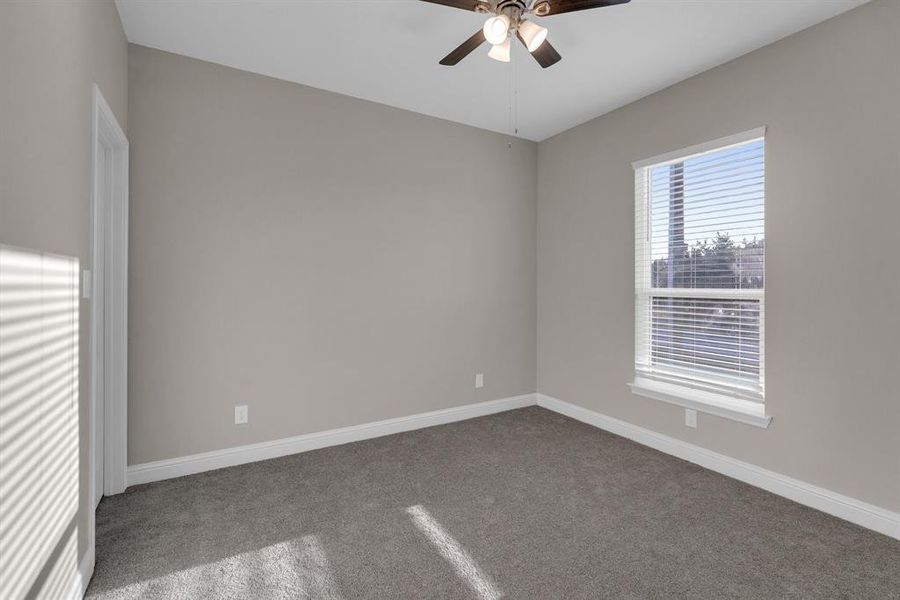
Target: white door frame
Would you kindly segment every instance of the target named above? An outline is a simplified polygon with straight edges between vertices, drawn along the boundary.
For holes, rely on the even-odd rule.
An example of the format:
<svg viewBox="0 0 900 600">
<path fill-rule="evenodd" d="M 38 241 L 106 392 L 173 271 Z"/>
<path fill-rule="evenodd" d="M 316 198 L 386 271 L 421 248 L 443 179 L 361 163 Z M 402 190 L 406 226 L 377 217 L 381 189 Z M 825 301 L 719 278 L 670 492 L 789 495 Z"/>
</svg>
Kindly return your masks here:
<svg viewBox="0 0 900 600">
<path fill-rule="evenodd" d="M 128 268 L 128 141 L 97 85 L 93 85 L 92 166 L 92 264 L 93 274 L 91 288 L 91 382 L 90 499 L 90 544 L 93 548 L 94 510 L 100 499 L 97 495 L 98 487 L 104 496 L 120 493 L 126 488 L 127 446 L 127 294 Z M 103 475 L 102 487 L 96 480 L 96 463 L 102 459 Z M 97 456 L 97 440 L 102 440 L 101 456 Z"/>
</svg>

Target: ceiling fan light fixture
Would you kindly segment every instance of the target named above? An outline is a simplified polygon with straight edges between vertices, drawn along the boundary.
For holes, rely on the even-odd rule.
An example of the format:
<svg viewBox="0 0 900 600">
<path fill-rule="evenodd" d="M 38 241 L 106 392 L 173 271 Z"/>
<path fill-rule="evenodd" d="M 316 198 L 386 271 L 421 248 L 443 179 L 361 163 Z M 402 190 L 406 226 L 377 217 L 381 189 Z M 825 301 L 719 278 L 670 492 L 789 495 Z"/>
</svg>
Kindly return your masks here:
<svg viewBox="0 0 900 600">
<path fill-rule="evenodd" d="M 508 36 L 502 43 L 493 45 L 488 54 L 489 57 L 495 60 L 506 63 L 510 62 L 511 46 L 511 42 Z"/>
<path fill-rule="evenodd" d="M 547 38 L 547 28 L 528 21 L 523 17 L 529 16 L 542 17 L 625 4 L 632 0 L 421 0 L 428 3 L 438 4 L 489 15 L 482 28 L 441 60 L 439 64 L 447 66 L 455 65 L 487 41 L 493 46 L 487 54 L 493 59 L 504 62 L 511 62 L 510 33 L 515 34 L 540 66 L 545 69 L 558 63 L 563 58 Z"/>
<path fill-rule="evenodd" d="M 548 29 L 529 21 L 522 21 L 519 25 L 518 29 L 519 33 L 522 37 L 529 52 L 534 52 L 543 44 L 547 37 L 548 33 Z"/>
<path fill-rule="evenodd" d="M 505 14 L 498 15 L 489 17 L 484 24 L 483 31 L 485 37 L 488 42 L 494 45 L 502 44 L 508 37 L 508 33 L 510 25 L 510 18 Z"/>
</svg>

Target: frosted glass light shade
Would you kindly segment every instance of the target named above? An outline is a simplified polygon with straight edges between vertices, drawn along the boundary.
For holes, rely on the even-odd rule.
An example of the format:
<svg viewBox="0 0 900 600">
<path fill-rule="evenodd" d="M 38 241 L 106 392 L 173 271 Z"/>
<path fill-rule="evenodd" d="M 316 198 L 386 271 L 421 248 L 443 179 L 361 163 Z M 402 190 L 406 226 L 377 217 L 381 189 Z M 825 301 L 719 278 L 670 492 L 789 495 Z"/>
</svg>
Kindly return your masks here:
<svg viewBox="0 0 900 600">
<path fill-rule="evenodd" d="M 508 16 L 504 14 L 490 17 L 486 21 L 483 28 L 483 32 L 487 41 L 493 45 L 501 44 L 507 37 L 510 24 L 510 20 Z"/>
<path fill-rule="evenodd" d="M 510 62 L 510 56 L 511 46 L 510 39 L 508 36 L 502 43 L 493 45 L 488 54 L 489 57 L 500 62 Z"/>
<path fill-rule="evenodd" d="M 519 24 L 518 30 L 524 41 L 529 52 L 533 52 L 539 48 L 546 39 L 548 34 L 548 29 L 529 21 L 524 21 Z"/>
</svg>

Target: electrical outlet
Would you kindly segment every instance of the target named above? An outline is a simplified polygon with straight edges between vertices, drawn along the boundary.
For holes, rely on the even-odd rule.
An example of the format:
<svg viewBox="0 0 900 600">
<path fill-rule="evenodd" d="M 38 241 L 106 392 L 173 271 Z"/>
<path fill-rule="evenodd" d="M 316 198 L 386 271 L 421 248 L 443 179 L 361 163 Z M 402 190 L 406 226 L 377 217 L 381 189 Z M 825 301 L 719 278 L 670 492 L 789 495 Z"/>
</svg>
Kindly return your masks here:
<svg viewBox="0 0 900 600">
<path fill-rule="evenodd" d="M 247 405 L 241 405 L 239 406 L 235 406 L 234 411 L 234 420 L 235 424 L 244 424 L 248 423 L 248 409 Z"/>
<path fill-rule="evenodd" d="M 483 374 L 479 373 L 475 375 L 475 387 L 476 389 L 483 388 L 484 384 L 484 378 Z"/>
<path fill-rule="evenodd" d="M 697 428 L 697 411 L 692 409 L 685 409 L 685 426 L 692 428 Z"/>
</svg>

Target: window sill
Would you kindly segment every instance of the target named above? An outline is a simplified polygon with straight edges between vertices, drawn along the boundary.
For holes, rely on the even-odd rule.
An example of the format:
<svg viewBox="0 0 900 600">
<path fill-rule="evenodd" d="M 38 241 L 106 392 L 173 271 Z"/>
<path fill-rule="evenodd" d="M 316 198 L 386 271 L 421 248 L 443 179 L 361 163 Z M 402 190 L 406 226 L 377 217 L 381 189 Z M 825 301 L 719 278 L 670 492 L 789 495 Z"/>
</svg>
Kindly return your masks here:
<svg viewBox="0 0 900 600">
<path fill-rule="evenodd" d="M 628 384 L 634 394 L 740 422 L 762 428 L 767 428 L 773 418 L 765 414 L 765 408 L 763 404 L 698 389 L 636 377 L 633 383 Z"/>
</svg>

